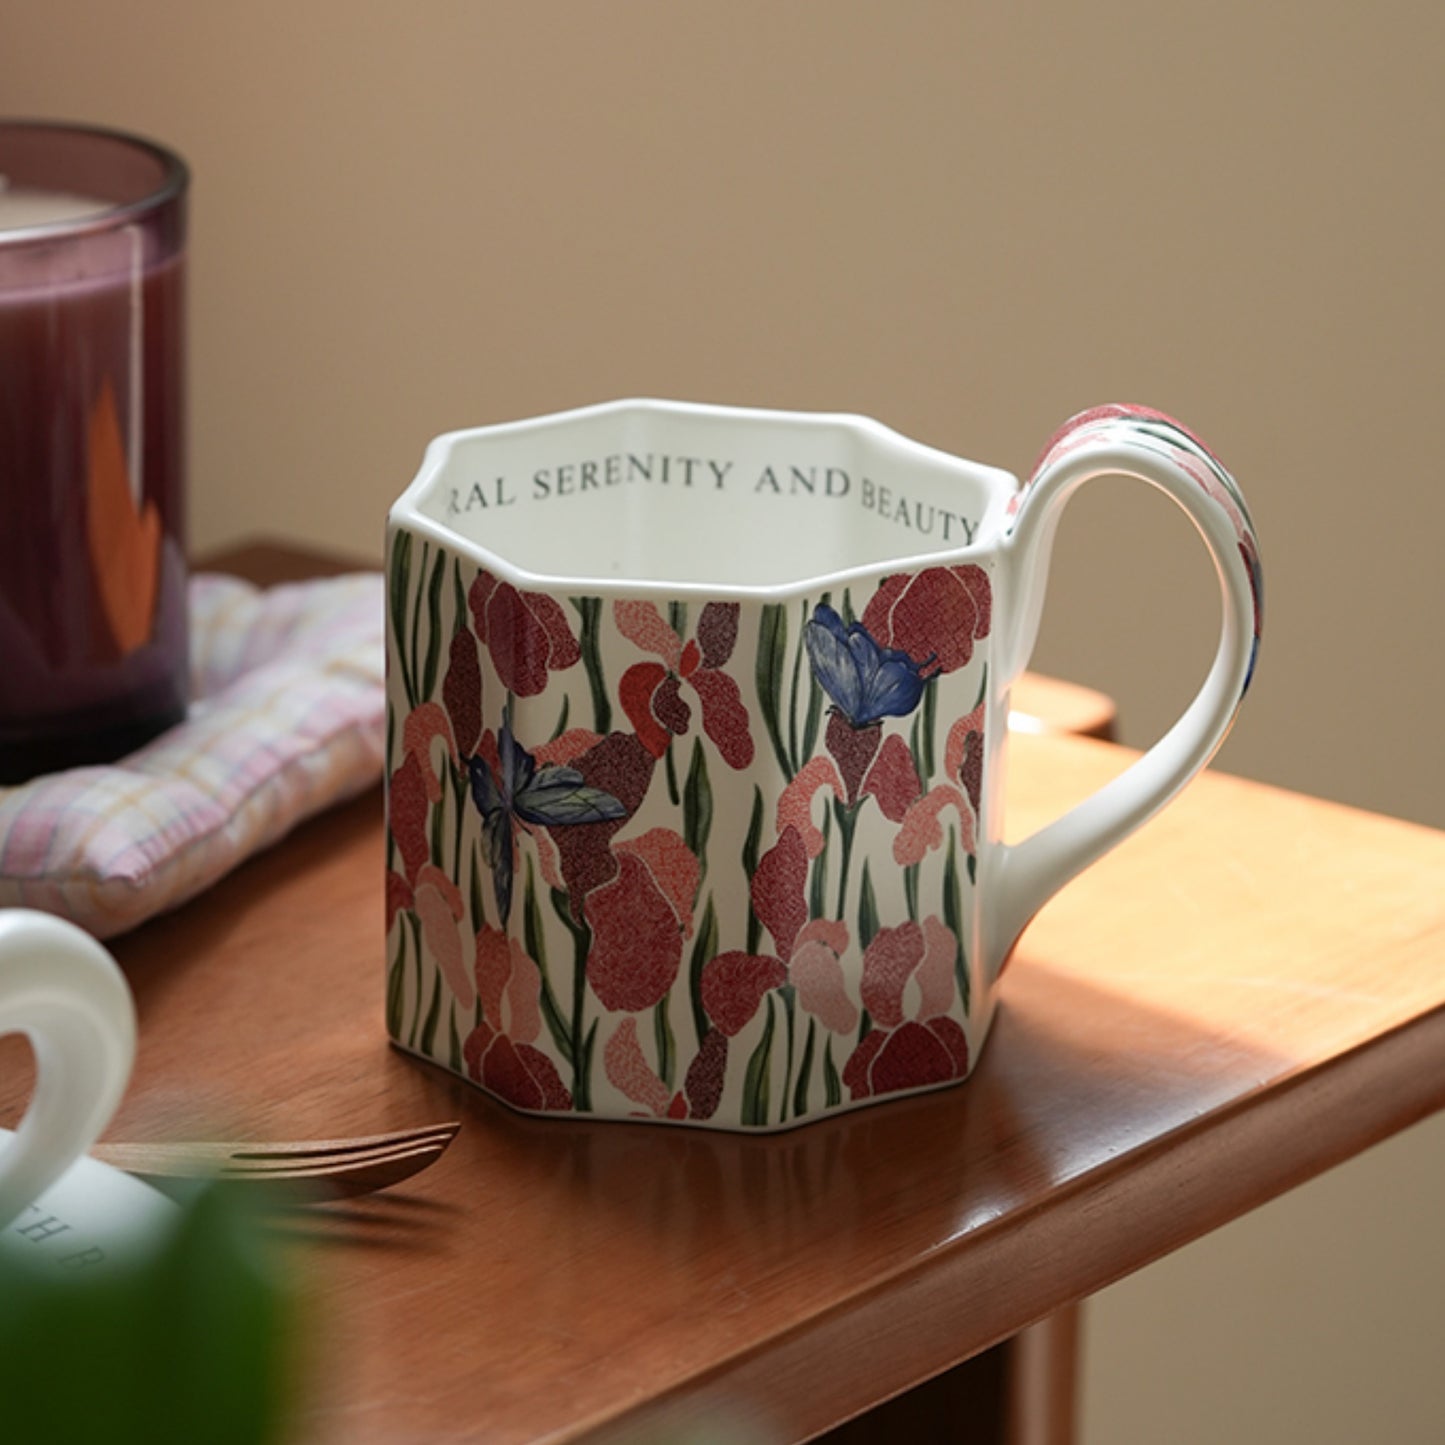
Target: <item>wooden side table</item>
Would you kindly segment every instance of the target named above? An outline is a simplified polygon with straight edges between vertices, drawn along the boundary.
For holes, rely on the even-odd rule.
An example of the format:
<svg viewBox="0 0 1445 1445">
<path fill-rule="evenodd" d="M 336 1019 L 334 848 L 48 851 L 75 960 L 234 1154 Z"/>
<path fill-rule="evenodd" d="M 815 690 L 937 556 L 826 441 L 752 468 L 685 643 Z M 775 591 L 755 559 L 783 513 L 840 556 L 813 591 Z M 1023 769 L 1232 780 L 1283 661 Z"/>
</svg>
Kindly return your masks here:
<svg viewBox="0 0 1445 1445">
<path fill-rule="evenodd" d="M 442 1162 L 403 1188 L 289 1222 L 315 1298 L 315 1385 L 301 1437 L 326 1444 L 671 1438 L 704 1417 L 773 1441 L 810 1439 L 913 1389 L 1445 1104 L 1445 834 L 1208 773 L 1159 819 L 1064 891 L 1031 926 L 1005 978 L 1000 1017 L 979 1068 L 965 1085 L 761 1138 L 627 1125 L 527 1119 L 387 1046 L 383 1025 L 382 841 L 379 791 L 316 818 L 189 906 L 115 942 L 140 1006 L 140 1053 L 133 1084 L 111 1134 L 143 1140 L 194 1126 L 196 1112 L 263 1138 L 365 1132 L 458 1116 L 465 1128 Z M 1123 767 L 1130 754 L 1101 740 L 1023 733 L 1014 738 L 1010 803 L 1014 827 L 1028 831 Z M 958 1439 L 991 1438 L 1001 1390 L 984 1388 L 963 1417 Z M 0 1117 L 13 1121 L 24 1089 L 13 1081 L 0 1093 Z"/>
</svg>

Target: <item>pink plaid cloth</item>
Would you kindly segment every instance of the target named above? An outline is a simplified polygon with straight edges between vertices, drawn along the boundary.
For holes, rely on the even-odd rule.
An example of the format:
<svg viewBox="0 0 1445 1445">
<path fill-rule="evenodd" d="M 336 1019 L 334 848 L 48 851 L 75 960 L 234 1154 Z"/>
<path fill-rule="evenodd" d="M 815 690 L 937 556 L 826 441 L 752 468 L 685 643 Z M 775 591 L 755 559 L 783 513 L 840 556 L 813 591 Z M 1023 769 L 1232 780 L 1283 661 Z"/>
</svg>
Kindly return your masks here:
<svg viewBox="0 0 1445 1445">
<path fill-rule="evenodd" d="M 250 855 L 277 840 L 300 821 L 378 780 L 384 758 L 383 589 L 380 573 L 364 573 L 261 590 L 241 580 L 221 575 L 196 575 L 190 584 L 193 701 L 186 721 L 114 765 L 73 769 L 0 790 L 0 906 L 27 906 L 65 916 L 102 938 L 118 934 L 197 895 Z"/>
</svg>

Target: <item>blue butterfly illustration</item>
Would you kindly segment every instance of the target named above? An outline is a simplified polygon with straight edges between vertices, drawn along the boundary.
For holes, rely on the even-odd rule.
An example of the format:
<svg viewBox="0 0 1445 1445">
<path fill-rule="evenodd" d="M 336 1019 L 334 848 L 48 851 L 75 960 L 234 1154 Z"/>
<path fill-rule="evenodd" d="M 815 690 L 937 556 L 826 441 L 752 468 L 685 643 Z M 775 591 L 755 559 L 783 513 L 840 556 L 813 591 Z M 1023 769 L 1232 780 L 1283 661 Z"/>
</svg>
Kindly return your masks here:
<svg viewBox="0 0 1445 1445">
<path fill-rule="evenodd" d="M 504 926 L 510 914 L 514 865 L 514 819 L 537 826 L 552 827 L 617 820 L 627 816 L 623 804 L 606 791 L 586 784 L 580 771 L 567 766 L 539 764 L 513 737 L 509 712 L 505 710 L 498 738 L 499 775 L 478 755 L 467 761 L 472 797 L 481 815 L 484 847 L 492 873 L 501 922 Z"/>
<path fill-rule="evenodd" d="M 933 659 L 918 664 L 903 650 L 883 648 L 860 623 L 844 624 L 836 610 L 820 603 L 806 627 L 805 640 L 812 669 L 820 685 L 854 729 L 869 726 L 886 717 L 905 717 L 918 706 L 928 678 L 923 671 Z"/>
</svg>

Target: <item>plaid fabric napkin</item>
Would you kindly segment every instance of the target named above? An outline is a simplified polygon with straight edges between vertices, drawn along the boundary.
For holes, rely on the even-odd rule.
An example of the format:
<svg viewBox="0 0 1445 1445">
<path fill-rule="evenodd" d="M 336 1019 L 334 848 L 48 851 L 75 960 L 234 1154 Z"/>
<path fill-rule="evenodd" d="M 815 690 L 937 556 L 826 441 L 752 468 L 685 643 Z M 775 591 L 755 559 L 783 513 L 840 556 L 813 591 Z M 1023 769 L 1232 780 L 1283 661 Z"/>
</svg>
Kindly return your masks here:
<svg viewBox="0 0 1445 1445">
<path fill-rule="evenodd" d="M 304 818 L 362 790 L 381 776 L 384 753 L 383 587 L 380 573 L 363 573 L 261 590 L 237 578 L 203 573 L 190 579 L 192 702 L 185 722 L 112 765 L 73 769 L 0 790 L 0 906 L 28 906 L 65 916 L 101 938 L 117 934 L 200 893 L 251 854 L 273 843 Z"/>
</svg>

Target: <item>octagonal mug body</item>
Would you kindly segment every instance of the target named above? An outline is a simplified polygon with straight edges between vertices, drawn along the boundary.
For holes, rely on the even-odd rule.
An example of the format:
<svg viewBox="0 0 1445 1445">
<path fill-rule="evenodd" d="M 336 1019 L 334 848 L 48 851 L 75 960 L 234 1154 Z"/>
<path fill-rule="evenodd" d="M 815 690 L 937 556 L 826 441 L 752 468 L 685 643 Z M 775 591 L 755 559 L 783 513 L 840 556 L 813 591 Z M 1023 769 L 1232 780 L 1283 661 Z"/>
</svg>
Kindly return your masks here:
<svg viewBox="0 0 1445 1445">
<path fill-rule="evenodd" d="M 438 437 L 390 516 L 388 529 L 387 1028 L 395 1044 L 454 1071 L 520 1110 L 766 1131 L 964 1078 L 978 1058 L 993 1016 L 997 979 L 1022 929 L 1052 893 L 1170 800 L 1221 744 L 1251 675 L 1259 630 L 1259 555 L 1246 507 L 1231 476 L 1193 434 L 1156 411 L 1115 405 L 1079 414 L 1052 439 L 1028 481 L 924 447 L 864 418 L 630 400 Z M 1082 482 L 1103 474 L 1133 475 L 1164 491 L 1191 517 L 1215 562 L 1223 604 L 1219 649 L 1199 695 L 1167 735 L 1110 785 L 1021 844 L 1004 845 L 1001 806 L 1010 687 L 1028 661 L 1041 614 L 1051 542 L 1062 506 Z"/>
</svg>

